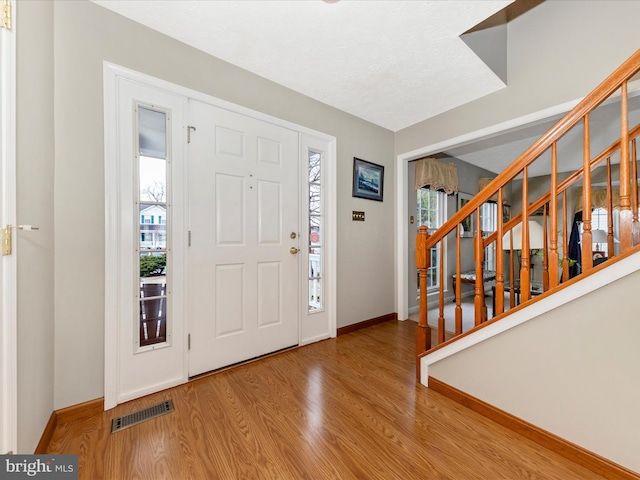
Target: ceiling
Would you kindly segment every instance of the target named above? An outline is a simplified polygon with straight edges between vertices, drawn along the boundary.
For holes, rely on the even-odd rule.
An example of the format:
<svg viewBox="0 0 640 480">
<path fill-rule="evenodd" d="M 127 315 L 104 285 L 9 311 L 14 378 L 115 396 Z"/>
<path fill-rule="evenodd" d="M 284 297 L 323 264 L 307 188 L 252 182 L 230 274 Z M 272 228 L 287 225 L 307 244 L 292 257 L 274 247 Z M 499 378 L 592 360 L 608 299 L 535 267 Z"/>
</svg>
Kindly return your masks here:
<svg viewBox="0 0 640 480">
<path fill-rule="evenodd" d="M 565 113 L 561 113 L 536 122 L 506 131 L 462 145 L 452 147 L 442 153 L 481 167 L 496 173 L 500 173 L 513 162 L 529 147 L 553 126 Z M 620 97 L 614 97 L 590 113 L 590 151 L 592 158 L 620 138 Z M 557 144 L 558 172 L 571 172 L 580 168 L 583 162 L 583 125 L 580 121 L 576 126 L 560 139 Z M 640 91 L 633 82 L 630 87 L 628 106 L 629 125 L 632 127 L 640 123 Z M 549 174 L 551 170 L 551 154 L 548 152 L 528 168 L 529 176 L 535 176 Z M 614 164 L 619 163 L 619 157 L 616 153 L 611 159 Z"/>
<path fill-rule="evenodd" d="M 323 0 L 231 0 L 204 1 L 200 0 L 91 0 L 95 3 L 221 59 L 324 103 L 395 132 L 404 128 L 505 87 L 505 83 L 458 37 L 508 5 L 514 0 L 374 0 Z"/>
<path fill-rule="evenodd" d="M 504 83 L 459 37 L 466 32 L 481 30 L 501 15 L 484 21 L 505 8 L 507 21 L 543 1 L 482 0 L 197 0 L 90 0 L 95 3 L 205 52 L 319 101 L 395 132 L 505 87 Z M 443 153 L 497 173 L 501 172 L 557 121 L 560 115 L 449 149 Z M 604 106 L 592 119 L 592 152 L 598 152 L 618 137 L 617 106 Z M 559 171 L 573 171 L 582 163 L 582 131 L 580 127 L 562 139 L 558 146 Z M 550 172 L 550 160 L 548 155 L 528 169 L 532 177 Z M 640 121 L 640 99 L 631 101 L 631 123 Z M 602 135 L 597 125 L 603 125 Z"/>
</svg>

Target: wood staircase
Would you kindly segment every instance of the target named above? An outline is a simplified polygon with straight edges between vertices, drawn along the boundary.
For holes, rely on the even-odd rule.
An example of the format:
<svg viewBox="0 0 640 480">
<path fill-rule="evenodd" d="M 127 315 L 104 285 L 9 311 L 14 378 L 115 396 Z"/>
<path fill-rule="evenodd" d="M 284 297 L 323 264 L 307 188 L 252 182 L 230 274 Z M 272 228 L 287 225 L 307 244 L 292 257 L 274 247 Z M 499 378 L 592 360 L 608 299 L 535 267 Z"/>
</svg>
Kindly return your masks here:
<svg viewBox="0 0 640 480">
<path fill-rule="evenodd" d="M 640 69 L 640 50 L 638 50 L 592 92 L 588 95 L 432 235 L 422 226 L 416 238 L 416 260 L 420 281 L 420 316 L 416 334 L 417 376 L 419 380 L 421 358 L 509 316 L 576 283 L 640 250 L 637 138 L 640 134 L 640 124 L 629 127 L 629 84 Z M 475 261 L 474 306 L 474 328 L 463 333 L 462 310 L 462 282 L 458 281 L 455 288 L 455 330 L 451 339 L 445 340 L 445 292 L 444 269 L 440 268 L 439 311 L 436 342 L 433 346 L 427 315 L 427 275 L 433 248 L 440 256 L 440 266 L 445 264 L 445 250 L 455 250 L 456 277 L 461 278 L 463 249 L 460 224 L 470 216 L 474 217 L 473 257 Z M 618 106 L 619 133 L 603 151 L 592 152 L 591 140 L 598 132 L 592 127 L 591 118 L 598 115 L 598 108 Z M 514 215 L 509 220 L 498 215 L 496 231 L 488 233 L 479 230 L 481 207 L 484 203 L 497 201 L 498 206 L 506 204 L 507 192 L 519 191 L 519 200 L 511 198 Z M 541 289 L 532 293 L 531 276 L 531 241 L 530 222 L 535 211 L 543 230 L 543 247 L 534 253 L 542 256 Z M 604 263 L 594 262 L 592 211 L 596 207 L 607 209 L 606 240 L 608 255 Z M 558 147 L 570 132 L 582 135 L 582 166 L 573 171 L 562 170 L 563 160 Z M 484 281 L 485 251 L 489 246 L 496 250 L 493 318 L 488 320 Z M 541 162 L 549 173 L 545 193 L 533 195 L 529 170 Z M 574 212 L 582 210 L 581 258 L 569 258 L 577 239 L 571 239 L 569 234 L 574 226 Z M 505 292 L 510 300 L 510 309 L 505 310 Z M 574 206 L 570 200 L 574 197 L 582 198 Z M 522 246 L 516 255 L 515 243 Z M 513 239 L 516 228 L 519 238 Z M 519 296 L 519 306 L 513 302 Z M 617 218 L 614 226 L 614 209 Z"/>
</svg>

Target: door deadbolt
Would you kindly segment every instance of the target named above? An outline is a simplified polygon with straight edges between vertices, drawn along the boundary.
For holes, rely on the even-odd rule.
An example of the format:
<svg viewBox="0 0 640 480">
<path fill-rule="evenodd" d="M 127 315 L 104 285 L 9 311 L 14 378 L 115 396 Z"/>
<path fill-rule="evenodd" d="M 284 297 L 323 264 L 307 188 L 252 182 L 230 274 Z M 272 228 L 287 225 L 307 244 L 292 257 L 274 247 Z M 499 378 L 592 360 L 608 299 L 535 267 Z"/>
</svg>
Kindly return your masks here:
<svg viewBox="0 0 640 480">
<path fill-rule="evenodd" d="M 290 234 L 290 238 L 293 239 L 295 239 L 297 236 L 296 232 L 291 232 Z"/>
</svg>

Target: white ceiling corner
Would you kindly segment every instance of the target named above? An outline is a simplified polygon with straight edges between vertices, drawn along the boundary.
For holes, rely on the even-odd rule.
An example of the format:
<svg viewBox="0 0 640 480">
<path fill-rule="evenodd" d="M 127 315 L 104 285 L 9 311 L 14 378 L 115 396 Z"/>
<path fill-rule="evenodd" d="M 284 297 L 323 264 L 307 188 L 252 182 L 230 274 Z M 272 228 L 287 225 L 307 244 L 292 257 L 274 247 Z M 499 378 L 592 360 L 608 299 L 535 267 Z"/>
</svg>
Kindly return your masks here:
<svg viewBox="0 0 640 480">
<path fill-rule="evenodd" d="M 91 0 L 95 3 L 212 55 L 331 106 L 393 131 L 402 129 L 505 87 L 505 85 L 458 36 L 508 5 L 514 0 L 343 0 L 333 3 L 316 0 L 234 0 L 205 1 L 201 0 Z"/>
</svg>

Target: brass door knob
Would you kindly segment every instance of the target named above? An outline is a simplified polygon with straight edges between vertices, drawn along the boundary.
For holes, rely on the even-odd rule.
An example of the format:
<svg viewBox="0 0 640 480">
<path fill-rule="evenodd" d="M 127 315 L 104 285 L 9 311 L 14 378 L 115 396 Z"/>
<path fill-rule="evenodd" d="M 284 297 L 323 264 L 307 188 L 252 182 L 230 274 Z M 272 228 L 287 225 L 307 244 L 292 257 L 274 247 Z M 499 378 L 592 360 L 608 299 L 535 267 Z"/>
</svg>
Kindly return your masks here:
<svg viewBox="0 0 640 480">
<path fill-rule="evenodd" d="M 295 247 L 291 247 L 290 249 L 290 253 L 293 255 L 297 254 L 300 250 L 299 249 Z"/>
</svg>

